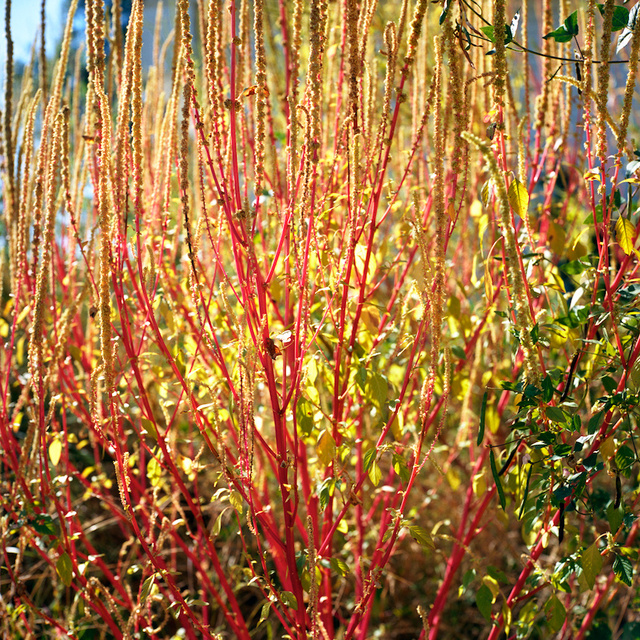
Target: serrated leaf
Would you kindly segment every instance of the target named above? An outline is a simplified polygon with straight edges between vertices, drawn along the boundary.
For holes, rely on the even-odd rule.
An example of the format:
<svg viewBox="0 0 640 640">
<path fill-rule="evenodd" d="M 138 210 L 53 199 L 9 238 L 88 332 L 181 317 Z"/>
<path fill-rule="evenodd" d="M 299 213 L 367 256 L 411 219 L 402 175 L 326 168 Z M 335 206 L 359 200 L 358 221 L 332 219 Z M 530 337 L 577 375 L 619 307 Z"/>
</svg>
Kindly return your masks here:
<svg viewBox="0 0 640 640">
<path fill-rule="evenodd" d="M 559 631 L 564 624 L 566 617 L 566 610 L 564 606 L 557 596 L 553 595 L 547 602 L 544 607 L 547 623 L 552 631 L 555 633 Z"/>
<path fill-rule="evenodd" d="M 594 542 L 590 547 L 584 550 L 581 554 L 583 573 L 585 580 L 590 589 L 594 589 L 595 581 L 601 570 L 603 565 L 603 559 L 600 553 L 597 542 Z"/>
<path fill-rule="evenodd" d="M 487 621 L 491 621 L 491 610 L 493 602 L 493 595 L 490 589 L 484 584 L 476 591 L 476 598 L 475 598 L 478 609 L 482 615 Z"/>
<path fill-rule="evenodd" d="M 530 200 L 529 195 L 525 187 L 515 178 L 511 183 L 508 190 L 508 200 L 515 214 L 524 219 L 528 212 L 529 200 Z"/>
<path fill-rule="evenodd" d="M 61 442 L 59 438 L 54 438 L 49 445 L 48 452 L 50 461 L 53 466 L 57 466 L 60 460 L 62 451 L 62 446 Z"/>
<path fill-rule="evenodd" d="M 613 570 L 617 578 L 626 585 L 630 587 L 632 586 L 633 578 L 633 565 L 627 558 L 621 555 L 616 555 L 613 564 Z"/>
<path fill-rule="evenodd" d="M 635 227 L 627 218 L 619 217 L 615 224 L 616 240 L 626 255 L 631 255 L 634 251 L 634 247 Z"/>
<path fill-rule="evenodd" d="M 435 550 L 435 545 L 431 537 L 427 531 L 423 528 L 416 525 L 412 525 L 408 527 L 410 533 L 412 537 L 419 545 L 423 547 L 431 550 Z"/>
<path fill-rule="evenodd" d="M 64 551 L 59 557 L 56 563 L 56 571 L 61 579 L 64 585 L 67 587 L 71 586 L 73 574 L 72 563 L 70 556 Z"/>
<path fill-rule="evenodd" d="M 321 433 L 316 445 L 316 452 L 320 461 L 327 467 L 334 459 L 336 451 L 336 446 L 335 441 L 331 433 L 329 433 L 325 428 Z"/>
</svg>

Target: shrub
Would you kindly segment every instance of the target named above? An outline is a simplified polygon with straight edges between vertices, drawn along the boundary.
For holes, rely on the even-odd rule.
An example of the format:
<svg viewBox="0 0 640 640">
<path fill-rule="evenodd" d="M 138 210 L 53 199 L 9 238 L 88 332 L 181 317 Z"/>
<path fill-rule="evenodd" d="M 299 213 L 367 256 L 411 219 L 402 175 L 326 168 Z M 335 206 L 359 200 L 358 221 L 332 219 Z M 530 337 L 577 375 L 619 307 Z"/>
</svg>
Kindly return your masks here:
<svg viewBox="0 0 640 640">
<path fill-rule="evenodd" d="M 139 638 L 498 638 L 636 637 L 637 629 L 638 454 L 635 439 L 640 392 L 637 251 L 639 161 L 629 131 L 638 56 L 637 7 L 589 4 L 555 22 L 549 0 L 537 22 L 526 2 L 515 15 L 501 2 L 377 3 L 178 1 L 169 37 L 161 29 L 169 11 L 157 6 L 154 33 L 140 0 L 129 8 L 85 0 L 83 48 L 72 38 L 78 0 L 74 0 L 53 70 L 42 47 L 36 62 L 14 77 L 8 0 L 6 18 L 8 41 L 3 136 L 3 286 L 1 323 L 2 623 L 4 637 Z"/>
</svg>

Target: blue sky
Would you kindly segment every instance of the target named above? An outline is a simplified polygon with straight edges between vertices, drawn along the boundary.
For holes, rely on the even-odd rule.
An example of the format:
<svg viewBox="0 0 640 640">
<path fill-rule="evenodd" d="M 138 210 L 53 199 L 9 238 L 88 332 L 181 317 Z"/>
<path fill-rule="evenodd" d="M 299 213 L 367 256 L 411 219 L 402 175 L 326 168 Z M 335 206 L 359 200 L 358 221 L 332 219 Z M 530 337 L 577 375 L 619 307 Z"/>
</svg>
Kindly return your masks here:
<svg viewBox="0 0 640 640">
<path fill-rule="evenodd" d="M 14 58 L 25 62 L 29 61 L 31 47 L 36 37 L 39 37 L 41 0 L 12 0 L 11 15 L 12 37 L 14 44 Z M 61 36 L 65 17 L 63 13 L 63 0 L 46 0 L 46 18 L 47 22 L 45 31 L 47 51 L 51 52 L 57 40 Z M 3 92 L 4 86 L 6 55 L 6 45 L 4 20 L 6 4 L 6 0 L 2 4 L 2 11 L 0 17 L 0 82 Z"/>
</svg>

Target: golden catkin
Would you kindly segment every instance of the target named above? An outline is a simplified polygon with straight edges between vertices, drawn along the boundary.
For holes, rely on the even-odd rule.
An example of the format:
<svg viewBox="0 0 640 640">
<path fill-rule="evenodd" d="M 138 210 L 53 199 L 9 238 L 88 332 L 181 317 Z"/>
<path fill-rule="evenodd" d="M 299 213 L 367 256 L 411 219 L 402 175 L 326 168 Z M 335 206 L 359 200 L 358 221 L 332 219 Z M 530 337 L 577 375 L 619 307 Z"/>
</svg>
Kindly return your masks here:
<svg viewBox="0 0 640 640">
<path fill-rule="evenodd" d="M 403 73 L 407 73 L 410 68 L 413 64 L 419 39 L 421 34 L 423 22 L 428 4 L 428 0 L 418 0 L 415 7 L 410 27 L 407 45 L 407 52 L 404 60 L 406 65 L 403 69 Z"/>
<path fill-rule="evenodd" d="M 504 41 L 504 35 L 506 26 L 506 18 L 505 13 L 506 9 L 504 0 L 496 0 L 494 4 L 494 14 L 495 54 L 493 57 L 493 70 L 494 74 L 493 87 L 494 102 L 495 106 L 502 110 L 505 104 L 504 100 L 507 69 L 506 64 L 506 49 Z"/>
<path fill-rule="evenodd" d="M 48 174 L 46 178 L 47 189 L 44 198 L 45 216 L 44 214 L 43 244 L 42 255 L 37 273 L 33 304 L 33 318 L 28 351 L 29 357 L 29 372 L 33 381 L 34 392 L 39 401 L 43 402 L 43 383 L 45 376 L 44 354 L 45 338 L 43 334 L 44 330 L 50 269 L 54 242 L 54 226 L 57 196 L 57 163 L 51 161 L 48 165 Z M 52 152 L 55 158 L 61 156 L 63 133 L 63 114 L 59 114 L 55 119 L 52 137 Z"/>
<path fill-rule="evenodd" d="M 434 114 L 434 141 L 433 182 L 432 194 L 436 225 L 434 244 L 435 251 L 434 262 L 434 278 L 432 288 L 432 298 L 431 359 L 432 367 L 436 364 L 440 345 L 441 327 L 443 309 L 445 270 L 445 254 L 446 232 L 448 223 L 445 200 L 445 180 L 444 169 L 445 147 L 445 134 L 443 124 L 442 90 L 444 35 L 434 38 L 435 60 L 434 98 L 433 102 Z"/>
<path fill-rule="evenodd" d="M 256 98 L 255 161 L 255 189 L 256 209 L 259 205 L 264 177 L 266 115 L 267 117 L 269 91 L 267 83 L 266 61 L 264 35 L 263 0 L 255 0 L 254 5 L 255 62 L 257 91 Z"/>
<path fill-rule="evenodd" d="M 541 93 L 537 96 L 535 104 L 534 121 L 534 129 L 541 132 L 547 121 L 547 114 L 549 106 L 549 93 L 550 91 L 549 80 L 553 73 L 553 62 L 548 56 L 552 55 L 553 44 L 551 39 L 543 39 L 542 52 L 546 56 L 543 61 L 543 81 Z M 544 35 L 552 30 L 552 11 L 551 0 L 544 0 L 543 5 L 543 23 L 542 28 Z"/>
<path fill-rule="evenodd" d="M 633 100 L 636 83 L 638 62 L 640 51 L 640 21 L 636 20 L 633 31 L 632 40 L 629 56 L 628 71 L 624 95 L 622 108 L 619 120 L 617 139 L 618 152 L 620 156 L 624 153 L 630 114 L 633 104 Z M 633 154 L 629 150 L 629 159 L 633 159 Z"/>
<path fill-rule="evenodd" d="M 100 111 L 100 138 L 98 150 L 99 172 L 97 199 L 100 233 L 99 307 L 100 345 L 101 360 L 107 393 L 111 396 L 114 384 L 114 372 L 113 367 L 114 357 L 112 340 L 110 291 L 111 271 L 111 240 L 113 231 L 111 202 L 112 184 L 111 157 L 111 114 L 107 97 L 103 92 L 97 88 L 97 101 Z"/>
<path fill-rule="evenodd" d="M 525 280 L 520 269 L 516 243 L 516 235 L 510 212 L 509 200 L 503 174 L 500 169 L 492 151 L 488 145 L 478 137 L 468 132 L 463 132 L 462 137 L 476 146 L 481 153 L 488 165 L 490 174 L 494 182 L 500 223 L 504 240 L 507 272 L 511 281 L 515 310 L 515 322 L 520 338 L 524 361 L 525 374 L 527 381 L 533 384 L 538 384 L 542 377 L 539 363 L 537 357 L 537 350 L 531 337 L 531 332 L 534 325 L 529 306 Z"/>
<path fill-rule="evenodd" d="M 596 155 L 600 157 L 602 166 L 605 166 L 607 149 L 606 130 L 606 119 L 610 73 L 609 65 L 612 22 L 614 7 L 614 0 L 605 0 L 603 16 L 603 30 L 600 47 L 600 63 L 597 70 L 597 88 L 596 99 L 597 121 L 596 123 L 597 133 Z M 604 193 L 604 185 L 602 189 Z"/>
<path fill-rule="evenodd" d="M 6 164 L 6 179 L 4 180 L 5 188 L 3 206 L 7 228 L 9 232 L 15 227 L 14 197 L 15 181 L 14 150 L 12 128 L 13 106 L 13 42 L 11 30 L 11 0 L 6 0 L 5 7 L 5 33 L 7 54 L 5 68 L 5 77 L 4 81 L 5 87 L 2 129 L 4 146 L 3 153 Z M 13 245 L 13 239 L 9 235 L 9 244 Z"/>
</svg>

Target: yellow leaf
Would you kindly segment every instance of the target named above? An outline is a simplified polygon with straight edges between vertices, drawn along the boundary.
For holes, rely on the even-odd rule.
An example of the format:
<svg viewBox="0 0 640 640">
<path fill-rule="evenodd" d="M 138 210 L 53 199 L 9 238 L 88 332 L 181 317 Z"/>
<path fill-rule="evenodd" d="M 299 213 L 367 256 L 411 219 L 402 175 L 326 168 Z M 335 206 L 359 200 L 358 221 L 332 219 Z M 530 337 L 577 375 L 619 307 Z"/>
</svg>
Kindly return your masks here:
<svg viewBox="0 0 640 640">
<path fill-rule="evenodd" d="M 596 180 L 601 181 L 600 172 L 598 168 L 594 167 L 585 172 L 583 175 L 584 180 L 589 181 Z"/>
<path fill-rule="evenodd" d="M 455 223 L 456 217 L 456 212 L 454 206 L 452 202 L 450 202 L 447 208 L 447 212 L 451 221 Z"/>
<path fill-rule="evenodd" d="M 634 251 L 635 226 L 627 219 L 619 216 L 615 226 L 616 238 L 621 248 L 626 255 L 631 255 Z"/>
<path fill-rule="evenodd" d="M 335 442 L 331 434 L 327 431 L 323 430 L 316 444 L 316 450 L 318 457 L 323 464 L 327 466 L 332 462 L 335 456 L 336 450 Z"/>
<path fill-rule="evenodd" d="M 509 202 L 515 214 L 524 219 L 527 214 L 529 202 L 529 195 L 525 187 L 515 178 L 511 183 L 508 190 L 508 196 Z"/>
<path fill-rule="evenodd" d="M 54 438 L 50 444 L 48 451 L 50 460 L 53 466 L 57 466 L 60 460 L 61 456 L 62 449 L 62 445 L 59 438 Z"/>
</svg>

